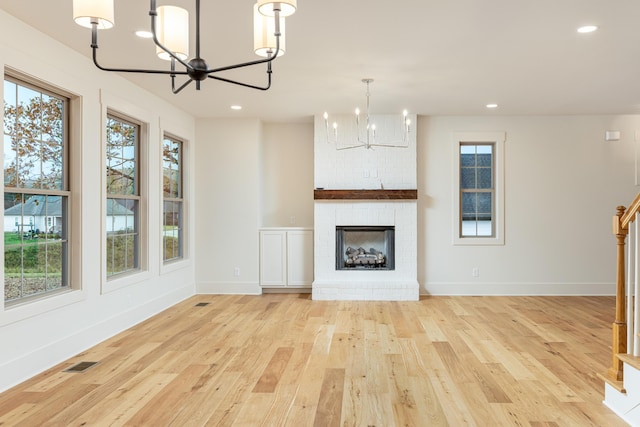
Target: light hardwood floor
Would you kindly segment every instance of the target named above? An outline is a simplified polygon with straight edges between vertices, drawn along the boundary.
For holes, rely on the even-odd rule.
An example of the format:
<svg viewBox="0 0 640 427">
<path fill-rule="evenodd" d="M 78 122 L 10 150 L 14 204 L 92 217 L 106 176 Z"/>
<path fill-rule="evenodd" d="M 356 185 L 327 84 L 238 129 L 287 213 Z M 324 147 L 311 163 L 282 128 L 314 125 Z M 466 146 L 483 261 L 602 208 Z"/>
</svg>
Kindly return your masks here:
<svg viewBox="0 0 640 427">
<path fill-rule="evenodd" d="M 380 426 L 624 426 L 623 422 L 602 404 L 604 383 L 595 374 L 606 371 L 610 358 L 611 323 L 614 315 L 614 297 L 426 297 L 417 302 L 338 302 L 312 301 L 308 294 L 268 294 L 261 296 L 195 296 L 0 395 L 0 426 L 100 426 L 115 425 L 148 426 Z M 83 373 L 61 372 L 79 361 L 100 362 Z M 194 306 L 202 302 L 211 303 L 202 307 Z"/>
</svg>

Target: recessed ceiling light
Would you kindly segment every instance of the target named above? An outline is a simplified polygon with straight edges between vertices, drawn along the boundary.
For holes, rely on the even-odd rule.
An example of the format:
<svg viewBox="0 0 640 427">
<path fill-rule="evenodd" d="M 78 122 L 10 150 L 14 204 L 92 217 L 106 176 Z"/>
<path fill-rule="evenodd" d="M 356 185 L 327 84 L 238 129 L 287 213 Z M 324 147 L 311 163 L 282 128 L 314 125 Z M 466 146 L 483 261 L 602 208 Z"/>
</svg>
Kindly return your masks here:
<svg viewBox="0 0 640 427">
<path fill-rule="evenodd" d="M 577 30 L 577 32 L 582 33 L 590 33 L 596 31 L 598 28 L 598 26 L 594 25 L 588 25 L 580 27 Z"/>
<path fill-rule="evenodd" d="M 486 109 L 487 108 L 493 109 L 498 107 L 498 104 L 494 103 L 490 103 L 486 105 Z"/>
<path fill-rule="evenodd" d="M 141 38 L 152 38 L 153 36 L 151 32 L 143 30 L 139 30 L 135 32 L 135 35 Z"/>
<path fill-rule="evenodd" d="M 231 108 L 233 110 L 241 110 L 242 108 L 242 106 L 238 105 L 232 105 Z"/>
</svg>

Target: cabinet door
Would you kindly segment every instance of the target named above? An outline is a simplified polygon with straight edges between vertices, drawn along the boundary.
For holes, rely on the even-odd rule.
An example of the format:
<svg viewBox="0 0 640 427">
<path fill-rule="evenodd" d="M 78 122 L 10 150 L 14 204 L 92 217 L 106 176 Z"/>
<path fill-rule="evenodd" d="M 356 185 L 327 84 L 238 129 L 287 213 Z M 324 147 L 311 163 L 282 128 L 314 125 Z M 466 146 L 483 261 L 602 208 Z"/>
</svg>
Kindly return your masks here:
<svg viewBox="0 0 640 427">
<path fill-rule="evenodd" d="M 261 286 L 286 286 L 287 281 L 286 272 L 286 231 L 260 231 L 260 282 Z"/>
<path fill-rule="evenodd" d="M 287 231 L 287 252 L 288 286 L 299 287 L 311 287 L 313 280 L 313 232 L 309 230 L 303 230 L 299 231 Z"/>
</svg>

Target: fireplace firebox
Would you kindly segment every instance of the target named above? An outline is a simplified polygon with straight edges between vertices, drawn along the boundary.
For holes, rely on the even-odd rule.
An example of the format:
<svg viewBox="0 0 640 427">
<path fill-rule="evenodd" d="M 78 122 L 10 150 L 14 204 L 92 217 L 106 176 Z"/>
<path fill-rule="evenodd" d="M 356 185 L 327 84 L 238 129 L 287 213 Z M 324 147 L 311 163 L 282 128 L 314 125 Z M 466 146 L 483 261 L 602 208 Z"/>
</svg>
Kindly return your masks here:
<svg viewBox="0 0 640 427">
<path fill-rule="evenodd" d="M 395 226 L 336 226 L 336 270 L 395 270 Z"/>
</svg>

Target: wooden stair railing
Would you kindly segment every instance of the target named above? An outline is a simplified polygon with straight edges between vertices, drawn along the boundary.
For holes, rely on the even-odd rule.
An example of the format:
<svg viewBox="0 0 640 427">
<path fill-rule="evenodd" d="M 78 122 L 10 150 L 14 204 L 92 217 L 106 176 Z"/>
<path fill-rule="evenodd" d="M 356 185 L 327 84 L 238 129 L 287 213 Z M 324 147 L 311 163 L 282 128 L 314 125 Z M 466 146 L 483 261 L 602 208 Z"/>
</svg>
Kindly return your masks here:
<svg viewBox="0 0 640 427">
<path fill-rule="evenodd" d="M 629 224 L 636 219 L 636 215 L 640 209 L 640 192 L 632 202 L 628 209 L 623 206 L 617 206 L 617 213 L 613 218 L 613 233 L 616 237 L 617 241 L 616 278 L 616 311 L 615 320 L 612 326 L 613 335 L 612 344 L 612 365 L 608 371 L 608 377 L 613 380 L 618 381 L 623 381 L 623 363 L 618 356 L 618 354 L 627 354 L 627 343 L 626 302 L 625 251 L 625 244 L 626 238 L 629 233 Z"/>
</svg>

